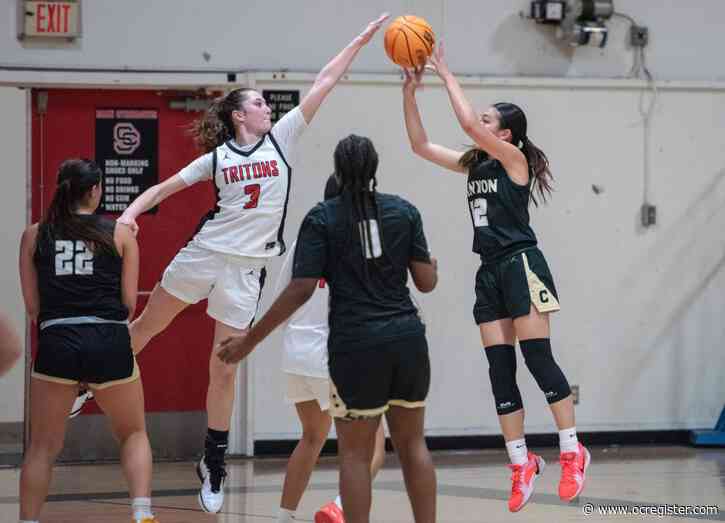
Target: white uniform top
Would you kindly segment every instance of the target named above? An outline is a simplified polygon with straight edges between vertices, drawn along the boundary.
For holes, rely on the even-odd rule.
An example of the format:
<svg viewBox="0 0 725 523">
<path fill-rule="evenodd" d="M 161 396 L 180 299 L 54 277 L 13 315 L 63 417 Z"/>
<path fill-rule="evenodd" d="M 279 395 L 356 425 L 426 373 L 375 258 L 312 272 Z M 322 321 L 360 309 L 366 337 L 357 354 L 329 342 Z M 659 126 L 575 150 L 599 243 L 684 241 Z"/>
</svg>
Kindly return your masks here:
<svg viewBox="0 0 725 523">
<path fill-rule="evenodd" d="M 282 254 L 285 250 L 283 234 L 290 189 L 294 148 L 307 125 L 299 106 L 283 116 L 259 142 L 242 147 L 232 141 L 226 142 L 214 151 L 199 157 L 178 173 L 188 186 L 202 180 L 214 180 L 217 194 L 217 205 L 211 218 L 207 221 L 193 239 L 197 244 L 212 251 L 248 257 L 266 258 Z M 216 153 L 216 169 L 213 173 L 214 155 Z"/>
<path fill-rule="evenodd" d="M 329 331 L 328 323 L 329 293 L 327 284 L 321 280 L 310 299 L 289 318 L 284 330 L 283 344 L 284 350 L 282 371 L 289 373 L 320 378 L 329 378 L 329 373 L 327 365 L 328 360 L 327 343 Z M 296 241 L 290 249 L 284 262 L 277 282 L 276 295 L 280 294 L 291 281 Z"/>
</svg>

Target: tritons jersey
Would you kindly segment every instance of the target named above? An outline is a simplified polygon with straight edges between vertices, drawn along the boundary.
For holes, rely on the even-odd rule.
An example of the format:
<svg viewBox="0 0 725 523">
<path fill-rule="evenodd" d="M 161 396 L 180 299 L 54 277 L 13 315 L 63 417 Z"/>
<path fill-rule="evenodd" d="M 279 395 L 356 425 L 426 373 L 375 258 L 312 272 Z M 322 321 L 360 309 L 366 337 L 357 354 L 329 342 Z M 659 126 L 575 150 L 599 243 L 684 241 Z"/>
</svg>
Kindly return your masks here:
<svg viewBox="0 0 725 523">
<path fill-rule="evenodd" d="M 282 254 L 285 250 L 283 235 L 291 184 L 292 168 L 291 159 L 294 153 L 294 147 L 307 125 L 298 106 L 288 113 L 265 135 L 257 143 L 242 147 L 231 141 L 198 158 L 178 173 L 188 186 L 203 180 L 214 180 L 218 204 L 193 239 L 196 244 L 212 251 L 248 257 L 265 258 Z"/>
<path fill-rule="evenodd" d="M 537 245 L 537 239 L 529 223 L 529 214 L 528 209 L 531 185 L 531 176 L 528 184 L 523 186 L 514 183 L 498 160 L 487 159 L 470 167 L 467 183 L 467 195 L 474 232 L 473 249 L 484 262 L 493 262 L 515 252 Z"/>
</svg>

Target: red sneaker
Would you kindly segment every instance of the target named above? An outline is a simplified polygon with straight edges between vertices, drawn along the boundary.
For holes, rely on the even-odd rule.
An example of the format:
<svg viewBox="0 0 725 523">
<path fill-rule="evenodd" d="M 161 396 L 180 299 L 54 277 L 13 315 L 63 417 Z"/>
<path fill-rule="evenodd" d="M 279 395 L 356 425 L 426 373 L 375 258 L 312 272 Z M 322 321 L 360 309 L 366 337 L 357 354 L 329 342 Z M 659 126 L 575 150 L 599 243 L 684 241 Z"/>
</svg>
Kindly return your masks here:
<svg viewBox="0 0 725 523">
<path fill-rule="evenodd" d="M 335 502 L 329 502 L 314 514 L 314 523 L 345 523 L 343 511 L 339 508 Z"/>
<path fill-rule="evenodd" d="M 559 496 L 564 501 L 571 501 L 577 497 L 583 489 L 586 477 L 586 472 L 591 460 L 590 452 L 580 443 L 578 443 L 578 451 L 561 453 L 560 457 L 561 471 L 561 477 L 559 485 Z"/>
<path fill-rule="evenodd" d="M 543 472 L 545 465 L 544 461 L 540 456 L 528 451 L 528 462 L 522 465 L 507 465 L 512 471 L 511 479 L 512 483 L 511 492 L 511 496 L 508 503 L 509 510 L 512 512 L 518 512 L 525 505 L 531 496 L 534 490 L 534 483 L 537 477 Z"/>
</svg>

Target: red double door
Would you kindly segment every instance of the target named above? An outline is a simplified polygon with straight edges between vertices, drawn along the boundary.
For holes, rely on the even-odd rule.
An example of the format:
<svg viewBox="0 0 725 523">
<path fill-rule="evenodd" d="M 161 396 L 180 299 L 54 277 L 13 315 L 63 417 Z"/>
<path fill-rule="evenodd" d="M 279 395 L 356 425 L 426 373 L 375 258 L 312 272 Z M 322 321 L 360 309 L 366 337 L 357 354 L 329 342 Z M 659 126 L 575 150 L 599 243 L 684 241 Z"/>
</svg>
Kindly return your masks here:
<svg viewBox="0 0 725 523">
<path fill-rule="evenodd" d="M 171 109 L 172 101 L 182 100 L 189 94 L 167 91 L 96 90 L 46 90 L 34 89 L 32 99 L 32 221 L 36 222 L 42 218 L 55 192 L 58 167 L 64 159 L 75 157 L 95 158 L 99 129 L 99 116 L 114 108 L 118 114 L 132 116 L 155 115 L 156 142 L 153 146 L 159 182 L 171 176 L 199 155 L 187 131 L 189 125 L 199 113 Z M 165 331 L 154 339 L 138 357 L 144 385 L 147 414 L 204 412 L 208 377 L 208 364 L 213 334 L 213 321 L 205 315 L 206 301 L 186 308 Z M 154 285 L 158 282 L 166 266 L 191 237 L 201 216 L 214 206 L 213 186 L 202 183 L 178 193 L 159 205 L 157 212 L 139 217 L 140 275 L 137 314 L 142 310 Z M 134 128 L 121 126 L 117 138 L 132 149 L 135 144 Z M 128 201 L 128 191 L 116 185 L 111 201 L 118 200 Z M 95 414 L 99 412 L 94 405 L 89 405 L 84 414 Z M 109 217 L 119 217 L 117 205 Z"/>
</svg>

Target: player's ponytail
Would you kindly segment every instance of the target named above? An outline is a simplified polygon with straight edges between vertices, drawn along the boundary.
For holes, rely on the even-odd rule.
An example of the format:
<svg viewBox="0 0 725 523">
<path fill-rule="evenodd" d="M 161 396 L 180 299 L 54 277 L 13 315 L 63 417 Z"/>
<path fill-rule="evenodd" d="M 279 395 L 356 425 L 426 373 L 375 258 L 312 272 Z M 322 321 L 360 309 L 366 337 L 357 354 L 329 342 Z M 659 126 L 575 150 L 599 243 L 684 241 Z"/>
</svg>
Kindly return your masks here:
<svg viewBox="0 0 725 523">
<path fill-rule="evenodd" d="M 529 173 L 532 179 L 531 198 L 535 205 L 539 205 L 535 195 L 536 191 L 544 202 L 551 193 L 553 177 L 550 171 L 548 159 L 543 151 L 536 146 L 527 136 L 527 119 L 522 109 L 513 103 L 504 102 L 493 105 L 499 115 L 500 129 L 509 129 L 511 133 L 511 143 L 520 148 L 528 163 Z M 487 159 L 489 155 L 484 151 L 476 147 L 472 147 L 461 156 L 459 163 L 462 167 L 469 169 L 473 166 Z"/>
<path fill-rule="evenodd" d="M 200 119 L 194 121 L 191 126 L 190 132 L 199 148 L 206 152 L 210 152 L 227 141 L 235 138 L 235 128 L 232 116 L 232 111 L 243 111 L 242 104 L 248 97 L 248 93 L 255 90 L 248 88 L 240 88 L 229 92 L 226 96 L 216 98 Z"/>
<path fill-rule="evenodd" d="M 535 145 L 526 135 L 523 139 L 521 148 L 527 160 L 529 167 L 530 175 L 534 177 L 531 190 L 531 198 L 535 205 L 539 205 L 535 195 L 536 191 L 544 202 L 552 191 L 552 185 L 553 177 L 550 171 L 548 159 L 544 152 Z"/>
<path fill-rule="evenodd" d="M 91 189 L 101 183 L 102 171 L 94 161 L 86 159 L 68 159 L 63 162 L 59 169 L 57 180 L 57 187 L 45 218 L 39 227 L 41 236 L 47 235 L 52 239 L 78 240 L 84 241 L 89 248 L 95 252 L 103 252 L 110 255 L 118 255 L 112 233 L 107 230 L 100 229 L 96 223 L 80 219 L 76 211 L 84 199 L 88 197 Z"/>
</svg>

